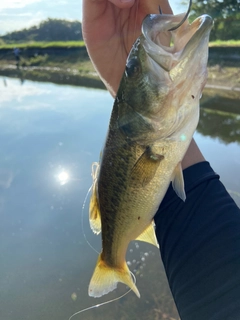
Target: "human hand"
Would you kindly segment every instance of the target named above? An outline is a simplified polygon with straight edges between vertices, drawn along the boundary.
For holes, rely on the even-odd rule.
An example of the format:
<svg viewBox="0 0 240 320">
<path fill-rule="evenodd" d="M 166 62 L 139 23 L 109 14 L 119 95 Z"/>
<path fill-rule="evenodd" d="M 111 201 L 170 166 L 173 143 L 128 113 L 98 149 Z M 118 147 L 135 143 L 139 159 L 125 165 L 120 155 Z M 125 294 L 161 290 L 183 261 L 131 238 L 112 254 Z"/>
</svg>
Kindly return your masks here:
<svg viewBox="0 0 240 320">
<path fill-rule="evenodd" d="M 105 0 L 83 0 L 83 19 L 82 23 L 84 39 L 88 50 L 89 55 L 99 75 L 111 94 L 115 97 L 119 86 L 122 75 L 124 71 L 127 57 L 133 44 L 138 36 L 140 35 L 142 22 L 147 14 L 159 13 L 159 5 L 163 13 L 168 14 L 172 13 L 168 0 Z"/>
</svg>

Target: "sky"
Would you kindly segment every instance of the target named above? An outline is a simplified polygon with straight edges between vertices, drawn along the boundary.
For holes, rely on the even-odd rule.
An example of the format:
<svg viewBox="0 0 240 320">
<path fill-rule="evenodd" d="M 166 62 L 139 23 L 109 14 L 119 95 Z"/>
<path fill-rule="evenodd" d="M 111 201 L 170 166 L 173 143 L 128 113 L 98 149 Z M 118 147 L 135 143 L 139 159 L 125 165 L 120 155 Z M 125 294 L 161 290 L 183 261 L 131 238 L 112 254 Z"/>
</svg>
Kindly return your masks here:
<svg viewBox="0 0 240 320">
<path fill-rule="evenodd" d="M 19 30 L 33 26 L 38 24 L 42 21 L 48 18 L 55 18 L 71 20 L 81 20 L 82 16 L 82 0 L 55 0 L 51 1 L 47 0 L 0 0 L 0 35 L 3 35 L 9 32 Z M 182 8 L 180 0 L 170 0 L 170 3 L 175 14 L 186 10 Z M 150 1 L 152 0 L 145 0 Z"/>
</svg>

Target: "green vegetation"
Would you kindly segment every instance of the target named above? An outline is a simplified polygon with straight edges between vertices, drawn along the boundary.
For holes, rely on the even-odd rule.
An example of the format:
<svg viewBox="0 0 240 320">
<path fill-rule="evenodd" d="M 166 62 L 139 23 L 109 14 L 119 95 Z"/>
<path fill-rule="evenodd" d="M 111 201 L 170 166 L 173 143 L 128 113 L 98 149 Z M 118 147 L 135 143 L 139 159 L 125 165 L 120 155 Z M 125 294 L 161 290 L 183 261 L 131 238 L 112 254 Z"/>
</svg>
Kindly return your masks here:
<svg viewBox="0 0 240 320">
<path fill-rule="evenodd" d="M 48 55 L 46 54 L 44 55 L 40 55 L 33 57 L 29 59 L 22 58 L 21 61 L 20 65 L 21 67 L 32 66 L 38 66 L 45 65 L 48 59 Z"/>
<path fill-rule="evenodd" d="M 43 42 L 54 41 L 79 41 L 83 40 L 82 35 L 82 29 L 81 22 L 77 21 L 70 21 L 59 19 L 48 19 L 48 20 L 41 22 L 40 25 L 31 27 L 31 28 L 13 32 L 7 34 L 7 35 L 0 37 L 0 39 L 6 43 L 14 43 L 19 45 L 21 43 L 35 41 L 40 42 L 45 41 Z"/>
<path fill-rule="evenodd" d="M 221 40 L 211 41 L 209 44 L 210 47 L 240 47 L 240 39 L 238 40 Z"/>
<path fill-rule="evenodd" d="M 50 55 L 51 54 L 38 55 L 31 57 L 21 57 L 19 65 L 21 67 L 33 67 L 31 66 L 47 67 L 53 69 L 59 68 L 62 74 L 65 70 L 69 74 L 69 70 L 79 73 L 86 75 L 95 75 L 95 71 L 91 62 L 88 57 L 84 58 L 78 53 L 74 54 L 70 54 L 66 56 L 56 55 L 58 56 Z M 15 64 L 15 62 L 11 61 Z"/>
<path fill-rule="evenodd" d="M 71 48 L 84 47 L 85 45 L 84 41 L 54 41 L 48 42 L 44 41 L 38 42 L 35 41 L 18 43 L 9 43 L 1 42 L 1 38 L 0 41 L 0 49 L 12 49 L 16 47 L 17 47 L 20 49 L 26 49 L 37 48 L 41 49 L 46 48 Z"/>
<path fill-rule="evenodd" d="M 39 47 L 56 46 L 64 47 L 65 45 L 72 46 L 78 46 L 83 39 L 82 34 L 82 26 L 80 21 L 69 21 L 61 19 L 49 19 L 42 22 L 37 26 L 34 26 L 30 28 L 12 32 L 0 37 L 0 48 L 13 48 L 15 46 L 22 48 L 27 46 L 33 47 L 37 47 L 39 42 Z M 240 4 L 239 0 L 208 0 L 210 1 L 202 0 L 193 0 L 191 14 L 191 20 L 205 13 L 213 17 L 214 21 L 214 26 L 211 33 L 210 40 L 213 41 L 217 41 L 222 40 L 231 42 L 226 45 L 235 45 L 240 46 L 238 41 L 234 44 L 234 40 L 240 40 Z M 187 0 L 182 1 L 187 5 L 189 1 Z M 4 44 L 11 46 L 4 47 Z M 218 45 L 216 42 L 214 45 Z"/>
<path fill-rule="evenodd" d="M 36 79 L 43 81 L 51 81 L 59 83 L 70 83 L 78 85 L 82 83 L 82 79 L 88 78 L 99 86 L 103 86 L 98 77 L 88 56 L 84 41 L 82 39 L 82 27 L 80 22 L 76 21 L 69 21 L 57 19 L 48 19 L 37 26 L 10 33 L 4 36 L 0 37 L 0 73 L 12 76 L 15 74 L 21 78 Z M 239 87 L 240 53 L 240 13 L 239 2 L 227 0 L 222 1 L 212 0 L 207 2 L 204 0 L 193 0 L 192 11 L 193 13 L 192 18 L 207 13 L 214 18 L 215 24 L 211 35 L 209 62 L 209 73 L 208 80 L 209 84 L 213 84 L 233 86 Z M 16 61 L 13 50 L 16 47 L 20 49 L 20 56 L 19 69 L 16 68 Z M 184 1 L 188 4 L 188 0 Z"/>
<path fill-rule="evenodd" d="M 34 41 L 30 42 L 14 43 L 6 43 L 0 39 L 0 50 L 3 49 L 12 49 L 16 47 L 20 49 L 32 49 L 37 48 L 41 49 L 50 48 L 63 48 L 67 49 L 72 48 L 78 48 L 85 47 L 85 45 L 84 41 L 54 41 L 48 42 L 44 41 L 38 42 Z M 219 40 L 211 41 L 209 44 L 210 47 L 239 47 L 240 45 L 240 39 L 238 40 Z"/>
<path fill-rule="evenodd" d="M 192 18 L 196 19 L 195 18 L 205 13 L 211 16 L 214 20 L 214 26 L 211 32 L 210 39 L 214 41 L 218 39 L 223 40 L 230 40 L 228 39 L 239 40 L 240 38 L 240 32 L 239 34 L 240 26 L 240 2 L 235 0 L 208 0 L 210 1 L 202 0 L 193 0 L 192 9 L 192 14 L 193 12 Z M 188 1 L 183 1 L 187 5 Z"/>
</svg>

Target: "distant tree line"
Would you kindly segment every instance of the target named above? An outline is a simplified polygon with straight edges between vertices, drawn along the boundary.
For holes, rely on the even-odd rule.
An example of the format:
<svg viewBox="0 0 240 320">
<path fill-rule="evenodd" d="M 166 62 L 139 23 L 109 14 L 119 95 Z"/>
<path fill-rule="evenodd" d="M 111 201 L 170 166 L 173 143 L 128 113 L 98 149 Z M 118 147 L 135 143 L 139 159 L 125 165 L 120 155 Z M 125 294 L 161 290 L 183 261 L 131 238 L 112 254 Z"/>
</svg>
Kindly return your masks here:
<svg viewBox="0 0 240 320">
<path fill-rule="evenodd" d="M 50 19 L 49 19 L 40 23 L 40 25 L 18 31 L 16 31 L 9 33 L 4 36 L 0 37 L 0 42 L 2 38 L 5 43 L 16 43 L 32 41 L 78 41 L 83 40 L 82 33 L 82 27 L 81 22 L 77 21 L 70 21 L 59 19 Z"/>
<path fill-rule="evenodd" d="M 214 20 L 214 27 L 211 33 L 210 40 L 240 40 L 240 0 L 193 0 L 191 9 L 192 14 L 192 18 L 194 18 L 205 13 L 210 15 Z M 83 39 L 82 34 L 82 26 L 80 21 L 69 21 L 61 19 L 48 19 L 48 20 L 41 22 L 40 25 L 18 31 L 12 32 L 4 36 L 0 37 L 0 44 L 2 40 L 7 43 L 11 43 L 34 41 L 79 41 Z M 188 4 L 188 0 L 182 1 L 186 5 Z"/>
<path fill-rule="evenodd" d="M 240 0 L 193 0 L 192 8 L 193 18 L 203 14 L 207 14 L 211 16 L 214 20 L 214 26 L 211 35 L 210 40 L 240 40 Z M 188 1 L 184 1 L 185 5 Z"/>
</svg>

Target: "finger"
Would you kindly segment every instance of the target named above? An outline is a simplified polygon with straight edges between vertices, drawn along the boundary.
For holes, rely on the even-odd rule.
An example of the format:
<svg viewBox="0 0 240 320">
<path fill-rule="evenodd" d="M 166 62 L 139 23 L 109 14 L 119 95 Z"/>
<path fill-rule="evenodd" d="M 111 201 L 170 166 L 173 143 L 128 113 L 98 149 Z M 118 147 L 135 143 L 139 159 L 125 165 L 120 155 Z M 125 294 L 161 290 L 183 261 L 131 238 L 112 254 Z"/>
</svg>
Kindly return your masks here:
<svg viewBox="0 0 240 320">
<path fill-rule="evenodd" d="M 121 9 L 126 9 L 132 7 L 135 2 L 140 0 L 83 0 L 83 15 L 84 19 L 89 20 L 93 20 L 104 12 L 109 4 L 112 4 Z"/>
<path fill-rule="evenodd" d="M 169 4 L 168 0 L 154 0 L 150 1 L 142 0 L 138 0 L 141 1 L 141 5 L 146 14 L 158 14 L 159 12 L 159 7 L 160 7 L 163 14 L 172 14 L 172 10 Z"/>
<path fill-rule="evenodd" d="M 104 33 L 100 27 L 101 25 L 101 18 L 99 21 L 99 17 L 103 16 L 104 18 L 104 12 L 106 12 L 107 8 L 110 3 L 108 0 L 83 0 L 82 3 L 83 14 L 82 19 L 82 31 L 83 37 L 85 42 L 88 43 L 88 39 L 91 42 L 95 41 L 97 31 L 101 31 L 104 36 Z"/>
<path fill-rule="evenodd" d="M 104 11 L 107 5 L 108 1 L 109 0 L 90 0 L 92 1 L 87 0 L 83 0 L 82 4 L 83 14 L 83 19 L 84 21 L 85 19 L 86 23 L 90 23 Z"/>
<path fill-rule="evenodd" d="M 123 9 L 131 8 L 135 3 L 140 2 L 143 7 L 145 7 L 146 13 L 146 14 L 153 13 L 158 13 L 158 10 L 159 6 L 160 6 L 163 13 L 167 14 L 171 14 L 172 12 L 171 8 L 169 4 L 168 0 L 153 0 L 149 1 L 143 0 L 107 0 L 116 6 L 117 7 Z"/>
<path fill-rule="evenodd" d="M 137 0 L 109 0 L 109 2 L 110 2 L 119 8 L 124 9 L 126 9 L 132 7 L 136 1 L 139 1 Z"/>
<path fill-rule="evenodd" d="M 161 0 L 159 4 L 160 7 L 164 15 L 165 14 L 172 14 L 172 10 L 168 1 L 166 0 Z"/>
</svg>

